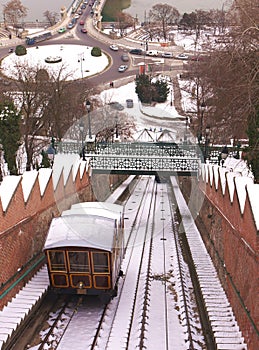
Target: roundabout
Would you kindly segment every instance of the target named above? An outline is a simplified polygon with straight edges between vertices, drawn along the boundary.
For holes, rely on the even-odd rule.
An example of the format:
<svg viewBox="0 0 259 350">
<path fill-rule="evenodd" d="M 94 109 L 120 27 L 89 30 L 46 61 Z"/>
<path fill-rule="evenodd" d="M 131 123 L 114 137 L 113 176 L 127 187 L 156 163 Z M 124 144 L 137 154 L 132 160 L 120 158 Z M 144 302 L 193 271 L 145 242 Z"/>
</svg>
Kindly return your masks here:
<svg viewBox="0 0 259 350">
<path fill-rule="evenodd" d="M 67 44 L 61 45 L 55 44 L 57 45 L 46 45 L 27 48 L 27 54 L 22 56 L 18 56 L 14 53 L 11 53 L 2 60 L 1 65 L 1 70 L 2 74 L 12 79 L 16 79 L 18 75 L 17 72 L 22 68 L 27 68 L 33 70 L 46 69 L 54 78 L 60 74 L 61 79 L 68 80 L 77 80 L 95 75 L 105 70 L 109 65 L 109 58 L 103 51 L 100 57 L 91 56 L 92 47 L 81 45 L 77 45 Z"/>
</svg>

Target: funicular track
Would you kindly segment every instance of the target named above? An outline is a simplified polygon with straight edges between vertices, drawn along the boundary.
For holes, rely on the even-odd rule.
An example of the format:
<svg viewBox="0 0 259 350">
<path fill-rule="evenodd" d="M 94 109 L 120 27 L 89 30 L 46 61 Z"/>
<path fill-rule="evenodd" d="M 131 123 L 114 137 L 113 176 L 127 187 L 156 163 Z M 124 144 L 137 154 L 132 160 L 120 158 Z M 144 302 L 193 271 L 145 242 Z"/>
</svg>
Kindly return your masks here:
<svg viewBox="0 0 259 350">
<path fill-rule="evenodd" d="M 159 349 L 198 350 L 206 348 L 206 336 L 203 336 L 204 326 L 200 317 L 199 304 L 195 299 L 193 290 L 198 287 L 193 286 L 190 268 L 186 255 L 191 255 L 190 251 L 185 251 L 183 256 L 182 246 L 183 242 L 177 219 L 175 198 L 168 183 L 157 184 L 153 176 L 143 176 L 136 180 L 129 196 L 125 203 L 125 240 L 127 247 L 122 267 L 124 274 L 119 280 L 118 287 L 119 291 L 118 296 L 106 305 L 100 302 L 93 302 L 88 298 L 79 299 L 78 303 L 67 308 L 65 303 L 64 309 L 52 316 L 50 329 L 43 335 L 40 349 L 45 349 L 44 344 L 49 349 L 81 349 L 75 341 L 81 337 L 76 333 L 81 323 L 82 332 L 88 336 L 83 341 L 85 349 L 152 349 L 159 338 Z M 212 312 L 209 305 L 209 312 L 214 314 L 208 322 L 215 322 L 215 318 L 222 317 L 217 310 Z M 224 329 L 218 321 L 215 333 L 220 338 Z M 177 338 L 174 333 L 184 342 L 175 343 Z M 201 281 L 205 272 L 198 277 Z M 217 346 L 212 349 L 224 349 Z M 240 345 L 239 349 L 247 349 Z M 202 291 L 196 289 L 196 294 Z M 159 330 L 157 326 L 159 321 Z"/>
<path fill-rule="evenodd" d="M 186 285 L 186 266 L 181 259 L 181 250 L 174 232 L 175 228 L 172 222 L 171 204 L 169 198 L 167 184 L 157 184 L 151 179 L 144 197 L 141 201 L 141 209 L 138 207 L 138 216 L 135 220 L 133 229 L 129 238 L 127 253 L 124 263 L 125 275 L 119 287 L 120 295 L 109 304 L 100 325 L 91 349 L 151 349 L 154 338 L 159 337 L 160 348 L 168 350 L 177 347 L 177 344 L 173 344 L 174 335 L 172 330 L 175 326 L 176 321 L 181 318 L 181 324 L 176 332 L 181 332 L 187 346 L 182 349 L 201 349 L 201 347 L 193 337 L 195 327 L 190 320 L 196 321 L 199 316 L 194 315 L 193 306 L 189 296 L 190 292 Z M 174 273 L 181 292 L 179 297 L 180 315 L 176 312 L 172 312 L 175 302 L 171 290 L 172 277 L 171 265 L 173 265 Z M 158 292 L 161 303 L 157 311 L 153 301 Z M 170 253 L 177 257 L 174 263 L 170 262 Z M 161 319 L 159 326 L 159 331 L 157 335 L 157 318 Z M 132 203 L 136 203 L 133 197 Z"/>
<path fill-rule="evenodd" d="M 66 329 L 60 340 L 60 343 L 50 349 L 67 349 L 71 350 L 71 348 L 79 349 L 80 344 L 84 344 L 85 348 L 90 349 L 95 348 L 99 336 L 102 331 L 107 316 L 110 320 L 113 316 L 109 309 L 111 303 L 116 303 L 120 298 L 120 291 L 124 282 L 119 285 L 119 293 L 118 297 L 113 299 L 107 306 L 95 298 L 91 299 L 85 298 L 83 302 L 79 304 L 76 311 L 72 316 Z M 126 236 L 127 248 L 133 250 L 135 241 L 132 244 L 132 232 L 138 221 L 141 216 L 141 206 L 134 203 L 133 208 L 129 208 L 130 223 Z M 150 189 L 150 179 L 136 181 L 132 195 L 142 202 L 147 192 L 152 195 L 154 189 Z M 74 332 L 75 329 L 79 331 L 75 337 Z M 83 324 L 83 332 L 80 332 L 80 326 L 82 329 L 82 322 Z M 154 184 L 154 178 L 151 182 Z M 132 247 L 128 248 L 131 243 Z M 131 202 L 130 206 L 132 206 Z"/>
</svg>

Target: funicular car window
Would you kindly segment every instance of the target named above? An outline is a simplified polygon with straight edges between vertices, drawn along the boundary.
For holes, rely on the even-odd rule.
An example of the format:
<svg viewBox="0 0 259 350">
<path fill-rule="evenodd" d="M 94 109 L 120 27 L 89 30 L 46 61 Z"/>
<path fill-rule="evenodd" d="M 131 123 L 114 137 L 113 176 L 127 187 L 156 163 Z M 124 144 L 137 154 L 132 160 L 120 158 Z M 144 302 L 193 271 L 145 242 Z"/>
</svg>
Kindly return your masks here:
<svg viewBox="0 0 259 350">
<path fill-rule="evenodd" d="M 48 251 L 48 258 L 50 263 L 49 265 L 51 269 L 51 271 L 60 271 L 64 272 L 67 270 L 66 267 L 65 256 L 64 251 L 60 251 L 54 250 L 52 251 Z"/>
<path fill-rule="evenodd" d="M 56 287 L 67 287 L 69 286 L 68 277 L 67 275 L 63 274 L 52 274 L 51 277 L 52 281 L 52 285 Z"/>
<path fill-rule="evenodd" d="M 109 258 L 108 253 L 104 252 L 92 252 L 93 271 L 95 273 L 109 273 Z"/>
<path fill-rule="evenodd" d="M 70 251 L 68 252 L 68 256 L 69 266 L 70 272 L 75 272 L 80 273 L 84 272 L 88 273 L 90 272 L 89 259 L 89 254 L 88 252 L 74 251 Z"/>
<path fill-rule="evenodd" d="M 95 288 L 106 289 L 110 289 L 111 287 L 110 280 L 110 276 L 108 275 L 95 275 L 94 278 L 94 286 Z"/>
</svg>

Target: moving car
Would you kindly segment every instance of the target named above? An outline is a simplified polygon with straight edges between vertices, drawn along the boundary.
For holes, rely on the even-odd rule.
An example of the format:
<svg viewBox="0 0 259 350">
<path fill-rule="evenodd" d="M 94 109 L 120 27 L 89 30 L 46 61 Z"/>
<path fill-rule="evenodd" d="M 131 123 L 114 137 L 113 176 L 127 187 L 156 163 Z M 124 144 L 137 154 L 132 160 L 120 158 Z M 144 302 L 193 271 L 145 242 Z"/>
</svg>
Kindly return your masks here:
<svg viewBox="0 0 259 350">
<path fill-rule="evenodd" d="M 129 60 L 129 56 L 127 54 L 123 54 L 121 57 L 121 60 L 125 62 L 128 62 Z"/>
<path fill-rule="evenodd" d="M 118 280 L 122 273 L 120 269 L 125 250 L 124 243 L 124 211 L 123 206 L 119 205 L 102 202 L 84 202 L 75 204 L 68 210 L 62 212 L 61 217 L 54 218 L 51 223 L 43 250 L 46 255 L 51 288 L 55 293 L 66 294 L 96 295 L 104 302 L 109 302 L 111 298 L 117 295 Z"/>
<path fill-rule="evenodd" d="M 67 25 L 67 29 L 72 29 L 74 27 L 74 23 L 71 22 Z"/>
<path fill-rule="evenodd" d="M 62 33 L 66 32 L 66 29 L 67 28 L 63 27 L 59 29 L 58 32 L 58 33 Z"/>
<path fill-rule="evenodd" d="M 173 58 L 173 54 L 170 52 L 163 52 L 162 55 L 162 57 L 167 58 Z"/>
<path fill-rule="evenodd" d="M 110 44 L 110 49 L 114 51 L 118 51 L 119 49 L 117 45 L 113 44 L 111 46 Z"/>
<path fill-rule="evenodd" d="M 149 56 L 154 56 L 154 57 L 158 56 L 158 51 L 156 50 L 150 50 L 146 52 L 146 55 Z"/>
<path fill-rule="evenodd" d="M 176 56 L 177 59 L 185 60 L 188 60 L 189 58 L 189 56 L 183 53 Z"/>
<path fill-rule="evenodd" d="M 127 70 L 128 68 L 128 66 L 126 65 L 120 65 L 118 69 L 118 72 L 123 72 Z"/>
<path fill-rule="evenodd" d="M 81 32 L 86 34 L 87 33 L 87 29 L 85 28 L 81 28 Z"/>
<path fill-rule="evenodd" d="M 142 55 L 142 50 L 140 49 L 132 49 L 128 52 L 131 54 Z"/>
</svg>

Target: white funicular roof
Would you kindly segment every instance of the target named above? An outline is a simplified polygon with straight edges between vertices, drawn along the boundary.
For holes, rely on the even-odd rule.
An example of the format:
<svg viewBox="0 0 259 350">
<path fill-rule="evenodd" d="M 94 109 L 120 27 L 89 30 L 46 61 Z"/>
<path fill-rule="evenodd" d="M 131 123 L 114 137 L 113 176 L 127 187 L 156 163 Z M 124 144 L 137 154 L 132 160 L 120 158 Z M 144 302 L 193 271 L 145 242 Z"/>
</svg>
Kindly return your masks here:
<svg viewBox="0 0 259 350">
<path fill-rule="evenodd" d="M 80 207 L 78 208 L 72 208 L 68 210 L 64 211 L 63 211 L 61 216 L 76 215 L 86 215 L 93 216 L 104 217 L 120 221 L 121 214 L 116 212 L 105 209 L 99 208 L 88 208 Z"/>
<path fill-rule="evenodd" d="M 116 220 L 87 215 L 71 215 L 69 216 L 59 217 L 52 220 L 45 244 L 44 250 L 62 247 L 79 247 L 100 249 L 104 250 L 111 251 L 113 246 L 114 232 Z"/>
<path fill-rule="evenodd" d="M 122 213 L 123 211 L 123 206 L 118 204 L 111 203 L 105 202 L 99 202 L 95 201 L 97 202 L 83 202 L 74 204 L 71 206 L 71 210 L 73 208 L 92 208 L 103 209 L 113 211 L 118 213 Z"/>
</svg>

